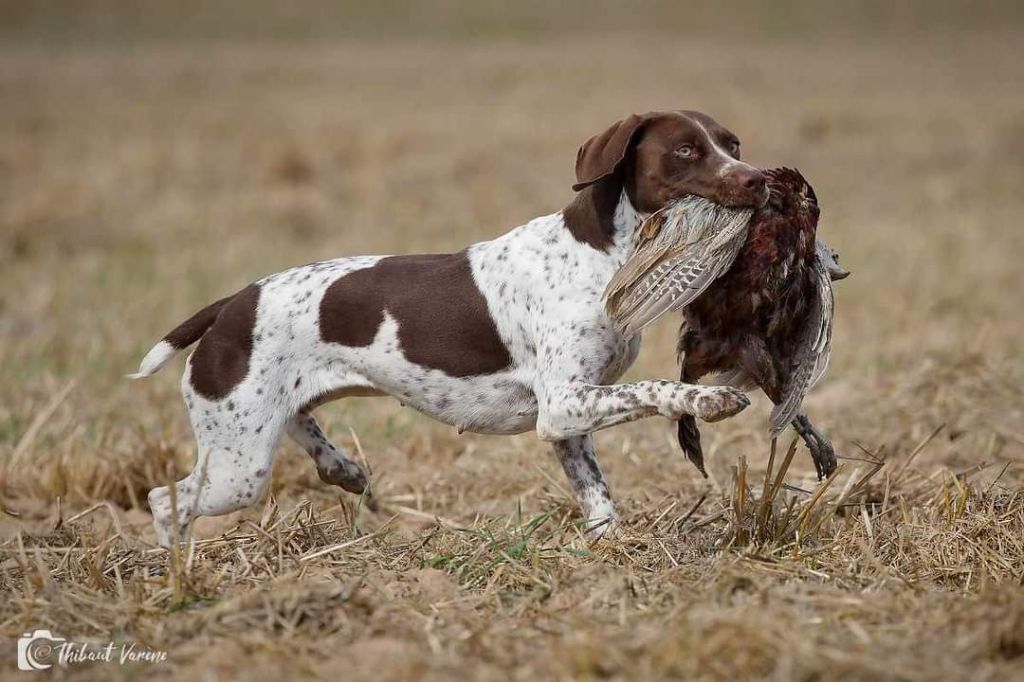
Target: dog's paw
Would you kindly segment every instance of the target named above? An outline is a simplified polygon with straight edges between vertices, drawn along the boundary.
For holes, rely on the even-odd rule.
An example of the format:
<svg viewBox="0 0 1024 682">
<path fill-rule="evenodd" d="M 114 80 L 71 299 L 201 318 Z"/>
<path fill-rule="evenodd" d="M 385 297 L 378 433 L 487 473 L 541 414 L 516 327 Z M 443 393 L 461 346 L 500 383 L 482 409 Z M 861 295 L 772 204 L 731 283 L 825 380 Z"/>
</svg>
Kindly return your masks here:
<svg viewBox="0 0 1024 682">
<path fill-rule="evenodd" d="M 332 462 L 326 466 L 317 466 L 318 477 L 325 483 L 340 487 L 348 492 L 360 495 L 367 491 L 369 484 L 369 479 L 366 473 L 360 465 L 354 462 Z"/>
<path fill-rule="evenodd" d="M 750 400 L 745 394 L 731 387 L 721 386 L 702 389 L 701 395 L 696 397 L 694 415 L 706 422 L 715 422 L 735 415 L 750 405 Z"/>
<path fill-rule="evenodd" d="M 597 518 L 587 519 L 583 524 L 583 530 L 587 541 L 592 542 L 604 539 L 609 540 L 614 540 L 618 534 L 619 530 L 619 521 L 617 515 L 613 515 Z"/>
</svg>

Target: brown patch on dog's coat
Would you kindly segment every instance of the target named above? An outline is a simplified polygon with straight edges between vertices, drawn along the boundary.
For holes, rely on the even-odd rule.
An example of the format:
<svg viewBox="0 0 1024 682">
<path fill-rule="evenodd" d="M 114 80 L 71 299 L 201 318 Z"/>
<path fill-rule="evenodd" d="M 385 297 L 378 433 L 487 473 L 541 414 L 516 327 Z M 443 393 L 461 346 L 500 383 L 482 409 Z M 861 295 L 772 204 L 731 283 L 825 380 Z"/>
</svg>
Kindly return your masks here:
<svg viewBox="0 0 1024 682">
<path fill-rule="evenodd" d="M 441 371 L 451 376 L 462 377 L 499 372 L 511 366 L 512 358 L 499 335 L 484 298 L 473 278 L 467 252 L 453 254 L 386 257 L 371 267 L 349 273 L 329 285 L 320 305 L 320 330 L 323 341 L 356 347 L 370 345 L 383 321 L 385 309 L 398 322 L 398 337 L 402 352 L 409 362 Z"/>
<path fill-rule="evenodd" d="M 247 376 L 253 347 L 253 336 L 261 287 L 253 283 L 229 299 L 220 301 L 197 313 L 195 317 L 220 304 L 221 308 L 212 326 L 205 334 L 191 357 L 191 382 L 197 393 L 210 400 L 218 400 L 223 398 Z"/>
</svg>

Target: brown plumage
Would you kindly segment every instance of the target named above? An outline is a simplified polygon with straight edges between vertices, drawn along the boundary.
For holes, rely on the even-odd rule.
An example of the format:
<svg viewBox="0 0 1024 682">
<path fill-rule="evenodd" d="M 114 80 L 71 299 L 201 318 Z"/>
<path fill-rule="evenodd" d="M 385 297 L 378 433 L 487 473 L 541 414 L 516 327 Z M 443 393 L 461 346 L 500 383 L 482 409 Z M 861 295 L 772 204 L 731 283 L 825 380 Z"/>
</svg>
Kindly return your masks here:
<svg viewBox="0 0 1024 682">
<path fill-rule="evenodd" d="M 709 374 L 719 374 L 715 382 L 740 387 L 759 386 L 775 405 L 769 426 L 773 437 L 791 422 L 810 448 L 819 476 L 828 476 L 837 466 L 831 444 L 800 412 L 801 399 L 827 368 L 832 318 L 831 279 L 840 279 L 848 274 L 837 266 L 837 257 L 823 244 L 815 243 L 819 209 L 814 191 L 798 171 L 784 168 L 766 171 L 770 193 L 768 204 L 754 213 L 747 227 L 746 239 L 728 270 L 685 307 L 678 349 L 682 359 L 681 380 L 692 383 Z M 684 452 L 706 477 L 697 422 L 690 416 L 679 421 L 678 437 Z"/>
</svg>

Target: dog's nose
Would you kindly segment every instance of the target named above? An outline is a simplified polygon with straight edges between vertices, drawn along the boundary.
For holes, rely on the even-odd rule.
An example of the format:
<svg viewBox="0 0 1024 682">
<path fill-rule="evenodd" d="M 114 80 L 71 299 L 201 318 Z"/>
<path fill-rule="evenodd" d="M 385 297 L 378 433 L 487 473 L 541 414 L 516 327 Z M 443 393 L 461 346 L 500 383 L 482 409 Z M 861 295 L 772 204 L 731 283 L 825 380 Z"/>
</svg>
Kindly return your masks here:
<svg viewBox="0 0 1024 682">
<path fill-rule="evenodd" d="M 743 170 L 738 172 L 737 180 L 742 187 L 752 193 L 759 194 L 764 191 L 766 183 L 765 177 L 763 173 L 755 169 Z"/>
</svg>

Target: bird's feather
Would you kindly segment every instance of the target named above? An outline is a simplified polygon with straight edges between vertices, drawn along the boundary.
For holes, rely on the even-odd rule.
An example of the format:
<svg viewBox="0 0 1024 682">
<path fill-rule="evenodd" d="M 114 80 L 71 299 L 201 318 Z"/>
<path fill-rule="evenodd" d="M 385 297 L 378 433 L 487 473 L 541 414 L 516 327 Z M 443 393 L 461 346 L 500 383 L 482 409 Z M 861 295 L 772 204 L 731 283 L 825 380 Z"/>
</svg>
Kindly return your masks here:
<svg viewBox="0 0 1024 682">
<path fill-rule="evenodd" d="M 604 294 L 606 308 L 619 330 L 628 338 L 638 333 L 665 313 L 683 309 L 730 267 L 745 240 L 752 209 L 730 209 L 695 196 L 686 196 L 654 214 L 637 230 L 633 253 L 612 278 Z"/>
</svg>

